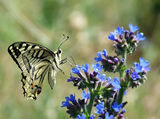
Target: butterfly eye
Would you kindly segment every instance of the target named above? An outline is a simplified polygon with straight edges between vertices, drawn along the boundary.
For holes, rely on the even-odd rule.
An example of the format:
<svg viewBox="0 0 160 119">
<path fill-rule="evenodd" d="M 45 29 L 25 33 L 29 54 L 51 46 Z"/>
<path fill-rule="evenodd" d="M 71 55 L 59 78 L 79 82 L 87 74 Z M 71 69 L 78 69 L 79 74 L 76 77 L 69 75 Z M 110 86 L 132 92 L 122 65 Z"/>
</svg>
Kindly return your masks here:
<svg viewBox="0 0 160 119">
<path fill-rule="evenodd" d="M 61 54 L 62 52 L 62 50 L 60 48 L 58 51 L 58 54 Z"/>
</svg>

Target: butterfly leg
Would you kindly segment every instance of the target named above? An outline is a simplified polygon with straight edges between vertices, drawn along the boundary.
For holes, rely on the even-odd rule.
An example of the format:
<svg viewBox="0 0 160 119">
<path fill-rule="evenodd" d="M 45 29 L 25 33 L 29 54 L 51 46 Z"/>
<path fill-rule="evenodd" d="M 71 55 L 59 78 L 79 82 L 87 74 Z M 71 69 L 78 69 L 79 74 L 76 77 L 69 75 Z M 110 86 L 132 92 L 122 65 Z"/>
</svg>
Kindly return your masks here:
<svg viewBox="0 0 160 119">
<path fill-rule="evenodd" d="M 58 67 L 57 68 L 65 75 L 64 71 Z"/>
<path fill-rule="evenodd" d="M 75 67 L 75 64 L 73 58 L 71 57 L 73 61 L 73 63 L 69 58 L 65 58 L 60 61 L 60 65 L 65 64 L 67 62 L 73 67 Z"/>
<path fill-rule="evenodd" d="M 68 58 L 65 58 L 60 61 L 60 65 L 62 65 L 68 62 L 72 67 L 75 67 L 74 63 Z M 58 67 L 57 68 L 65 75 L 65 72 L 64 74 L 63 70 Z M 74 62 L 73 58 L 72 59 Z"/>
<path fill-rule="evenodd" d="M 67 61 L 68 63 L 68 58 L 65 58 L 60 61 L 60 65 L 65 64 Z M 65 75 L 64 71 L 58 67 L 57 68 Z"/>
</svg>

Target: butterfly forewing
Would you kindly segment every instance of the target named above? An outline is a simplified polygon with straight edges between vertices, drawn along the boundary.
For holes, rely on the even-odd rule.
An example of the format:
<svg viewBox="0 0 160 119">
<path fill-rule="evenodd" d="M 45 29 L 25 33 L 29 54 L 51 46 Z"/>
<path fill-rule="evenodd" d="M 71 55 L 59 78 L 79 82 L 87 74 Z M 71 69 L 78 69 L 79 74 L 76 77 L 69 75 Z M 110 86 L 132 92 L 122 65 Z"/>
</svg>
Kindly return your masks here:
<svg viewBox="0 0 160 119">
<path fill-rule="evenodd" d="M 56 81 L 55 78 L 56 71 L 59 65 L 60 59 L 58 61 L 57 56 L 57 54 L 48 49 L 47 48 L 37 44 L 28 42 L 18 42 L 16 43 L 15 43 L 10 46 L 9 45 L 8 51 L 11 56 L 13 59 L 17 64 L 21 70 L 22 72 L 22 87 L 24 91 L 24 96 L 28 97 L 29 98 L 36 99 L 37 95 L 41 92 L 42 84 L 45 76 L 48 72 L 48 82 L 52 90 L 54 86 Z M 58 55 L 60 55 L 59 53 Z"/>
</svg>

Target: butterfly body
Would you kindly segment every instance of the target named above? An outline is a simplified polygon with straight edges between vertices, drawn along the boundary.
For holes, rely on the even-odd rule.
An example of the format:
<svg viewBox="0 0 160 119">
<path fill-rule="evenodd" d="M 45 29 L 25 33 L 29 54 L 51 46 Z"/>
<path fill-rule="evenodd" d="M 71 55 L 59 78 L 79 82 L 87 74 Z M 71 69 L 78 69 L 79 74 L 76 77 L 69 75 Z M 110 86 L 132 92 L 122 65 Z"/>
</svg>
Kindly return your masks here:
<svg viewBox="0 0 160 119">
<path fill-rule="evenodd" d="M 21 70 L 22 72 L 22 78 L 21 83 L 22 81 L 22 87 L 24 91 L 24 96 L 28 98 L 35 99 L 37 98 L 37 95 L 41 93 L 43 80 L 46 75 L 48 76 L 48 82 L 52 90 L 56 82 L 56 74 L 57 70 L 62 70 L 58 67 L 61 65 L 65 62 L 65 58 L 64 60 L 61 60 L 61 58 L 62 50 L 58 48 L 58 50 L 54 52 L 53 52 L 47 48 L 38 44 L 29 42 L 17 42 L 15 43 L 14 43 L 8 47 L 8 51 L 11 56 Z"/>
</svg>

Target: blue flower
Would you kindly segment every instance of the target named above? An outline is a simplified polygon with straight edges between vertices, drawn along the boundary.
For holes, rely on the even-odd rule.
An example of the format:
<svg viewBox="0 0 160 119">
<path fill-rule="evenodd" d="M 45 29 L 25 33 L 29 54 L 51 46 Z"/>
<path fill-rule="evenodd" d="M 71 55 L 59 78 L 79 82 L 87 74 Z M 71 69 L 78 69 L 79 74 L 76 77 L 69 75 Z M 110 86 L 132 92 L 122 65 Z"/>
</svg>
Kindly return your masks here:
<svg viewBox="0 0 160 119">
<path fill-rule="evenodd" d="M 139 63 L 135 62 L 134 65 L 135 71 L 136 73 L 143 72 L 142 67 Z"/>
<path fill-rule="evenodd" d="M 60 107 L 66 107 L 70 105 L 69 101 L 65 100 L 67 101 L 62 101 L 62 106 Z"/>
<path fill-rule="evenodd" d="M 66 101 L 62 101 L 62 106 L 60 107 L 66 107 L 70 105 L 69 101 L 74 102 L 75 100 L 76 102 L 75 97 L 72 93 L 70 96 L 71 97 L 65 97 Z"/>
<path fill-rule="evenodd" d="M 143 59 L 145 58 L 139 58 L 140 62 L 140 64 L 136 62 L 135 63 L 134 62 L 135 72 L 139 73 L 140 72 L 146 72 L 150 71 L 150 67 L 147 66 L 149 66 L 149 62 L 145 60 Z"/>
<path fill-rule="evenodd" d="M 103 114 L 104 112 L 104 102 L 99 103 L 101 104 L 96 105 L 97 112 L 96 110 L 95 113 L 99 114 Z"/>
<path fill-rule="evenodd" d="M 145 58 L 139 58 L 140 64 L 142 66 L 142 70 L 146 72 L 150 71 L 150 67 L 147 66 L 149 66 L 149 62 L 145 60 L 143 59 Z"/>
<path fill-rule="evenodd" d="M 79 74 L 81 72 L 79 71 L 80 69 L 79 65 L 76 65 L 76 68 L 72 68 L 72 73 L 77 74 Z"/>
<path fill-rule="evenodd" d="M 141 78 L 140 74 L 139 76 L 137 72 L 132 72 L 131 77 L 133 80 L 136 80 Z"/>
<path fill-rule="evenodd" d="M 119 104 L 119 106 L 117 102 L 114 102 L 112 106 L 112 108 L 113 108 L 115 112 L 119 112 L 121 109 L 123 105 L 124 104 Z"/>
<path fill-rule="evenodd" d="M 102 55 L 106 57 L 108 56 L 107 50 L 105 48 L 102 52 Z"/>
<path fill-rule="evenodd" d="M 116 76 L 115 79 L 114 77 L 112 82 L 113 83 L 111 83 L 115 90 L 119 90 L 121 88 L 120 83 L 120 82 Z"/>
<path fill-rule="evenodd" d="M 106 80 L 106 75 L 104 74 L 100 75 L 102 74 L 98 74 L 97 76 L 98 80 L 99 78 L 101 82 L 107 81 Z"/>
<path fill-rule="evenodd" d="M 105 115 L 105 119 L 114 119 L 113 115 L 110 115 L 110 117 L 108 112 L 106 112 Z"/>
<path fill-rule="evenodd" d="M 142 36 L 145 34 L 137 32 L 136 39 L 137 37 L 138 41 L 142 41 L 146 39 L 147 38 Z"/>
<path fill-rule="evenodd" d="M 69 101 L 74 102 L 72 101 L 76 101 L 75 96 L 72 94 L 71 93 Z"/>
<path fill-rule="evenodd" d="M 75 80 L 76 78 L 71 75 L 70 74 L 70 79 L 67 79 L 67 82 L 70 82 Z"/>
<path fill-rule="evenodd" d="M 122 110 L 122 113 L 125 113 L 126 111 L 126 109 L 124 107 Z"/>
<path fill-rule="evenodd" d="M 124 31 L 124 28 L 123 27 L 119 28 L 121 27 L 117 27 L 117 28 L 114 32 L 119 35 L 122 35 Z"/>
<path fill-rule="evenodd" d="M 84 99 L 88 100 L 90 97 L 90 92 L 86 93 L 83 89 L 82 95 L 81 95 L 83 99 Z"/>
<path fill-rule="evenodd" d="M 111 77 L 108 77 L 107 80 L 110 85 L 111 82 Z"/>
<path fill-rule="evenodd" d="M 77 119 L 86 119 L 86 117 L 84 113 L 81 115 L 83 116 L 77 115 Z"/>
<path fill-rule="evenodd" d="M 129 24 L 130 31 L 132 32 L 136 32 L 139 28 L 138 26 L 133 26 L 133 24 Z"/>
<path fill-rule="evenodd" d="M 97 57 L 94 58 L 95 61 L 98 62 L 103 60 L 102 55 L 105 57 L 109 56 L 108 55 L 107 50 L 105 49 L 101 52 L 97 52 Z"/>
<path fill-rule="evenodd" d="M 89 64 L 87 62 L 84 67 L 84 65 L 81 65 L 81 67 L 82 71 L 87 72 L 88 72 L 89 68 Z"/>
<path fill-rule="evenodd" d="M 116 38 L 116 34 L 112 32 L 110 32 L 110 36 L 109 34 L 108 39 L 113 40 L 113 42 Z"/>
<path fill-rule="evenodd" d="M 102 61 L 101 52 L 97 52 L 97 56 L 99 57 L 95 57 L 94 60 L 97 62 Z"/>
<path fill-rule="evenodd" d="M 101 63 L 96 63 L 96 65 L 92 64 L 92 68 L 93 67 L 95 72 L 98 72 L 102 70 L 103 68 L 104 67 L 99 64 Z"/>
<path fill-rule="evenodd" d="M 127 89 L 126 89 L 123 95 L 126 95 L 127 93 Z"/>
<path fill-rule="evenodd" d="M 92 115 L 88 118 L 91 119 L 95 119 L 95 117 L 96 116 Z"/>
<path fill-rule="evenodd" d="M 121 60 L 123 64 L 125 61 L 125 59 L 123 58 Z"/>
</svg>

